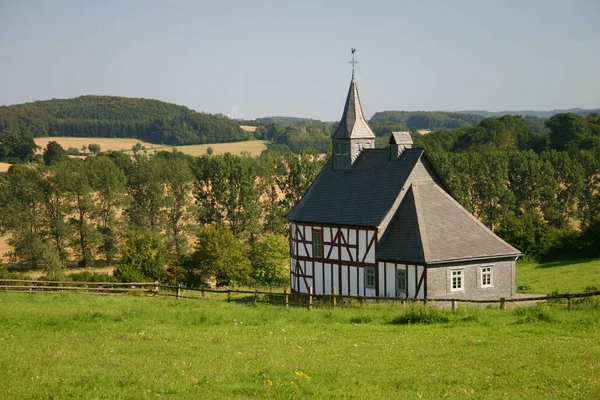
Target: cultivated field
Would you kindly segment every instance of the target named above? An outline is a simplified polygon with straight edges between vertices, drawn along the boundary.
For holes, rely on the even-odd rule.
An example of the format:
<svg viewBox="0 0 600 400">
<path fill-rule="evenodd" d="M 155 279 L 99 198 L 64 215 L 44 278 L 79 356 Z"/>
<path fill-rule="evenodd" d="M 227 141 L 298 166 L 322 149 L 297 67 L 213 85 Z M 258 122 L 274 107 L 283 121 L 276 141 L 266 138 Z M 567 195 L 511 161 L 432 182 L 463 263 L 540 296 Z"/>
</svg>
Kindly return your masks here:
<svg viewBox="0 0 600 400">
<path fill-rule="evenodd" d="M 248 152 L 253 156 L 259 156 L 261 152 L 267 148 L 267 141 L 251 141 L 227 143 L 177 146 L 169 146 L 144 142 L 136 139 L 123 139 L 101 138 L 83 137 L 85 138 L 59 137 L 45 137 L 35 139 L 36 144 L 42 148 L 41 153 L 48 143 L 53 140 L 58 142 L 63 148 L 74 147 L 79 149 L 83 146 L 93 143 L 98 143 L 101 147 L 102 151 L 114 150 L 116 151 L 121 150 L 131 152 L 131 149 L 135 144 L 140 143 L 149 151 L 158 151 L 163 150 L 170 151 L 174 149 L 193 156 L 200 156 L 205 154 L 208 147 L 212 147 L 214 155 L 228 153 L 240 155 L 243 151 Z"/>
<path fill-rule="evenodd" d="M 0 237 L 0 265 L 3 261 L 6 262 L 7 258 L 3 256 L 5 255 L 4 254 L 12 249 L 6 242 L 7 237 L 1 236 Z"/>
<path fill-rule="evenodd" d="M 273 306 L 255 307 L 203 300 L 74 294 L 38 294 L 0 293 L 0 385 L 3 398 L 119 398 L 288 399 L 311 398 L 365 399 L 448 398 L 527 399 L 600 399 L 600 308 L 576 307 L 572 310 L 542 306 L 510 310 L 461 308 L 457 311 L 415 308 L 404 311 L 398 306 L 379 307 L 368 305 L 362 308 L 311 311 Z"/>
<path fill-rule="evenodd" d="M 11 164 L 6 163 L 2 162 L 0 162 L 0 172 L 4 172 L 8 171 L 9 168 Z"/>
<path fill-rule="evenodd" d="M 200 156 L 205 155 L 208 147 L 212 147 L 214 155 L 229 153 L 238 155 L 245 151 L 255 157 L 259 156 L 261 152 L 267 148 L 267 141 L 256 140 L 254 141 L 250 141 L 227 143 L 206 144 L 198 145 L 177 146 L 171 147 L 186 154 L 194 156 Z M 171 149 L 170 147 L 165 150 Z"/>
<path fill-rule="evenodd" d="M 61 145 L 65 150 L 70 147 L 81 149 L 83 145 L 87 146 L 93 143 L 100 145 L 102 151 L 115 150 L 130 150 L 135 144 L 140 143 L 148 149 L 164 146 L 141 141 L 137 139 L 123 138 L 105 138 L 83 137 L 43 137 L 41 138 L 34 138 L 36 144 L 42 148 L 42 149 L 37 152 L 42 153 L 44 149 L 50 141 L 55 141 Z"/>
<path fill-rule="evenodd" d="M 517 269 L 517 286 L 522 288 L 518 291 L 529 293 L 543 293 L 547 294 L 556 291 L 563 293 L 577 293 L 585 291 L 588 287 L 595 287 L 600 291 L 600 259 L 593 259 L 591 260 L 576 260 L 558 261 L 542 263 L 526 262 L 518 262 Z"/>
</svg>

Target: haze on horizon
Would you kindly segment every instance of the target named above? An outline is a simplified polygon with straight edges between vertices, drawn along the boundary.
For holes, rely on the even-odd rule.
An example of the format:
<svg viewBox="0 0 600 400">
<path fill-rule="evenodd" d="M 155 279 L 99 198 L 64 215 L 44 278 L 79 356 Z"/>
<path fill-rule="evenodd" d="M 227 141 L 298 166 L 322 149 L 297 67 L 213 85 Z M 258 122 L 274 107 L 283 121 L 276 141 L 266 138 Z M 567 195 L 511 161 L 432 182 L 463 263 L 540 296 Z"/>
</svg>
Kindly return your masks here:
<svg viewBox="0 0 600 400">
<path fill-rule="evenodd" d="M 385 110 L 540 110 L 600 107 L 600 23 L 600 2 L 591 0 L 567 2 L 559 0 L 486 2 L 476 1 L 310 1 L 300 2 L 268 0 L 256 2 L 236 1 L 106 1 L 102 2 L 1 0 L 0 5 L 0 106 L 54 98 L 70 98 L 85 94 L 153 98 L 211 113 L 234 114 L 237 119 L 276 115 L 305 117 L 333 121 L 340 117 L 351 74 L 350 47 L 357 48 L 356 76 L 366 116 Z"/>
</svg>

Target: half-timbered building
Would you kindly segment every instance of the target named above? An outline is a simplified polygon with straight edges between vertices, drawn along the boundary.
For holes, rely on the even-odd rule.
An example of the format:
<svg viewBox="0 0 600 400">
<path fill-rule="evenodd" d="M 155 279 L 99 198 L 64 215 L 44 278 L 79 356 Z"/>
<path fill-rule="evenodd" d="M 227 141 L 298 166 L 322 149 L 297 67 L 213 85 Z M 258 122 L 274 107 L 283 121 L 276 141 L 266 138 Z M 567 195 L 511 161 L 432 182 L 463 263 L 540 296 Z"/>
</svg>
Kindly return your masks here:
<svg viewBox="0 0 600 400">
<path fill-rule="evenodd" d="M 291 287 L 293 291 L 307 293 L 311 287 L 314 294 L 330 294 L 335 290 L 337 294 L 350 295 L 428 299 L 458 298 L 485 299 L 511 298 L 515 291 L 515 264 L 520 252 L 497 236 L 481 223 L 457 202 L 423 149 L 412 148 L 410 132 L 395 132 L 391 134 L 388 149 L 375 149 L 375 136 L 364 117 L 354 76 L 351 81 L 341 120 L 332 136 L 333 154 L 303 198 L 288 215 L 290 226 L 290 261 Z"/>
</svg>

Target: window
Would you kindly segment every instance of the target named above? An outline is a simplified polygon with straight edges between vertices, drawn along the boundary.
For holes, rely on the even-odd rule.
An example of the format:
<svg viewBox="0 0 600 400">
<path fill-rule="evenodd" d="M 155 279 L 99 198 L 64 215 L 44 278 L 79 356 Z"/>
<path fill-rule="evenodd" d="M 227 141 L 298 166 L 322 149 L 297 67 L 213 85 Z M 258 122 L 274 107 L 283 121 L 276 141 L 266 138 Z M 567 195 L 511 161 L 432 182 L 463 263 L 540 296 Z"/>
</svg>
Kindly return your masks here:
<svg viewBox="0 0 600 400">
<path fill-rule="evenodd" d="M 375 288 L 376 284 L 375 273 L 375 267 L 366 267 L 364 268 L 365 278 L 365 287 L 368 288 Z"/>
<path fill-rule="evenodd" d="M 343 143 L 342 146 L 342 155 L 348 155 L 349 149 L 349 143 Z"/>
<path fill-rule="evenodd" d="M 323 255 L 322 233 L 321 231 L 313 230 L 312 238 L 313 256 L 315 258 L 321 258 Z"/>
<path fill-rule="evenodd" d="M 404 269 L 399 269 L 398 271 L 397 269 L 396 284 L 397 296 L 401 294 L 406 294 L 406 281 L 407 283 L 406 274 L 406 270 Z"/>
<path fill-rule="evenodd" d="M 480 275 L 481 277 L 481 287 L 492 287 L 492 266 L 482 266 L 480 269 L 481 273 Z"/>
<path fill-rule="evenodd" d="M 451 270 L 451 291 L 456 291 L 463 290 L 464 288 L 464 270 L 462 269 L 459 269 L 455 270 Z"/>
<path fill-rule="evenodd" d="M 341 151 L 342 145 L 341 143 L 336 143 L 335 146 L 335 150 L 334 154 L 337 155 L 341 155 L 342 149 Z"/>
</svg>

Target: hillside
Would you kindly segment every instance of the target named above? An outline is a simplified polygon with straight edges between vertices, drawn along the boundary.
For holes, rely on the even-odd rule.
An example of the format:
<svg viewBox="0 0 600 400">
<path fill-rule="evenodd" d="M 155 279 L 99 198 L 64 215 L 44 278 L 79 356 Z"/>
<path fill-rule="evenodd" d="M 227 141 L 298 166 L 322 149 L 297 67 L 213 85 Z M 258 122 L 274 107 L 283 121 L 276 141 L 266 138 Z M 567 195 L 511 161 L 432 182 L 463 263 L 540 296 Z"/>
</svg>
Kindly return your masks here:
<svg viewBox="0 0 600 400">
<path fill-rule="evenodd" d="M 222 116 L 200 113 L 181 106 L 156 100 L 108 96 L 81 96 L 73 99 L 57 99 L 0 107 L 0 139 L 11 135 L 39 137 L 52 136 L 84 137 L 134 138 L 152 143 L 174 145 L 233 142 L 251 139 L 253 135 L 241 129 L 237 122 Z"/>
<path fill-rule="evenodd" d="M 510 115 L 531 116 L 544 119 L 547 119 L 557 114 L 570 113 L 583 116 L 593 113 L 600 113 L 600 108 L 592 109 L 573 108 L 571 109 L 556 109 L 548 111 L 530 110 L 508 111 L 493 112 L 481 110 L 472 110 L 458 111 L 461 113 L 480 115 L 486 117 L 500 117 L 506 115 Z"/>
<path fill-rule="evenodd" d="M 289 125 L 306 124 L 317 123 L 322 121 L 308 118 L 291 117 L 283 116 L 272 116 L 270 117 L 266 117 L 256 118 L 256 121 L 263 124 L 272 124 Z"/>
<path fill-rule="evenodd" d="M 378 123 L 390 123 L 402 125 L 411 130 L 416 129 L 436 129 L 445 128 L 452 129 L 475 125 L 484 118 L 479 115 L 468 114 L 452 112 L 434 111 L 382 111 L 374 114 L 370 121 L 372 124 L 374 120 Z"/>
</svg>

